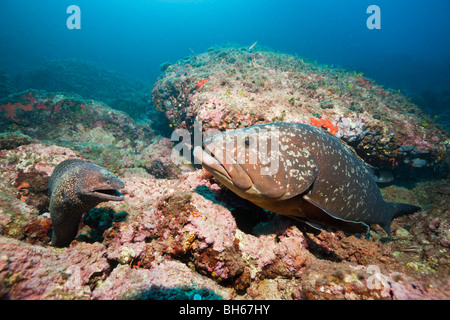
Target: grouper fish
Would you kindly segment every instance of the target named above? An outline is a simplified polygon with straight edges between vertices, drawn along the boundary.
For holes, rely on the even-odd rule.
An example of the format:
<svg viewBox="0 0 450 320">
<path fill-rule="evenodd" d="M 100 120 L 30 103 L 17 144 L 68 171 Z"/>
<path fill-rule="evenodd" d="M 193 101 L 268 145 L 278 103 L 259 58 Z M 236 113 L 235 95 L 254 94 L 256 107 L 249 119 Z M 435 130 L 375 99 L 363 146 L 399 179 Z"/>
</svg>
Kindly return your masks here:
<svg viewBox="0 0 450 320">
<path fill-rule="evenodd" d="M 118 178 L 111 172 L 106 169 L 81 159 L 68 159 L 58 164 L 55 168 L 49 180 L 48 186 L 50 199 L 50 204 L 49 209 L 53 227 L 53 231 L 51 241 L 51 246 L 62 247 L 67 246 L 76 237 L 81 219 L 83 214 L 97 205 L 102 202 L 111 201 L 122 201 L 125 197 L 116 189 L 121 189 L 125 187 L 124 182 Z"/>
<path fill-rule="evenodd" d="M 370 224 L 378 224 L 391 236 L 390 225 L 394 218 L 419 211 L 420 207 L 409 204 L 388 202 L 384 201 L 373 175 L 363 161 L 337 138 L 317 127 L 298 123 L 271 123 L 220 133 L 204 141 L 203 146 L 194 147 L 194 158 L 208 171 L 229 189 L 241 197 L 248 200 L 261 207 L 270 211 L 302 220 L 316 227 L 328 227 L 341 230 L 349 234 L 368 233 Z"/>
</svg>

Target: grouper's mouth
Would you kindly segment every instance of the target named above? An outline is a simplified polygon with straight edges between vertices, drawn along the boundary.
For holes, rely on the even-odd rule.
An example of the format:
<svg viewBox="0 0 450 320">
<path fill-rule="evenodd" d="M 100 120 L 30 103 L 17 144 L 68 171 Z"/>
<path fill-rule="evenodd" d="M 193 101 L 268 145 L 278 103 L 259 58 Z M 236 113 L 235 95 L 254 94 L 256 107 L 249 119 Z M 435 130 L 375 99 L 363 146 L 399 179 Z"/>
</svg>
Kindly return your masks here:
<svg viewBox="0 0 450 320">
<path fill-rule="evenodd" d="M 225 159 L 219 150 L 211 151 L 206 145 L 204 150 L 199 146 L 194 148 L 193 154 L 195 158 L 199 161 L 206 170 L 215 176 L 223 182 L 227 182 L 242 190 L 248 189 L 252 187 L 253 183 L 251 179 L 247 173 L 239 164 L 229 158 L 228 161 L 219 161 L 219 159 Z"/>
</svg>

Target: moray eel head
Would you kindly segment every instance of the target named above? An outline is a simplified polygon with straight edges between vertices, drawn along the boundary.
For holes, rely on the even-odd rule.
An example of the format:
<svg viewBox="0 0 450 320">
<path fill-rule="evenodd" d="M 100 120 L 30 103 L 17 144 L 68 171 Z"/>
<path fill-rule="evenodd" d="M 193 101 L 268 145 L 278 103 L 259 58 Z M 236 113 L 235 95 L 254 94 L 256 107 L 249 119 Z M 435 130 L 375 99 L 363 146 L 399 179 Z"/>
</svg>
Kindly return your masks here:
<svg viewBox="0 0 450 320">
<path fill-rule="evenodd" d="M 104 168 L 98 167 L 99 171 L 95 174 L 89 175 L 85 175 L 83 183 L 79 185 L 80 187 L 79 194 L 80 192 L 80 197 L 85 197 L 94 198 L 102 201 L 120 201 L 124 200 L 124 195 L 117 190 L 125 188 L 125 183 L 114 175 L 114 174 Z"/>
<path fill-rule="evenodd" d="M 117 190 L 125 188 L 125 183 L 108 170 L 81 159 L 69 159 L 60 163 L 54 170 L 49 180 L 49 188 L 50 202 L 49 209 L 53 225 L 52 246 L 63 247 L 69 245 L 76 236 L 78 231 L 79 224 L 82 218 L 82 214 L 93 208 L 101 202 L 112 201 L 122 201 L 125 197 Z"/>
</svg>

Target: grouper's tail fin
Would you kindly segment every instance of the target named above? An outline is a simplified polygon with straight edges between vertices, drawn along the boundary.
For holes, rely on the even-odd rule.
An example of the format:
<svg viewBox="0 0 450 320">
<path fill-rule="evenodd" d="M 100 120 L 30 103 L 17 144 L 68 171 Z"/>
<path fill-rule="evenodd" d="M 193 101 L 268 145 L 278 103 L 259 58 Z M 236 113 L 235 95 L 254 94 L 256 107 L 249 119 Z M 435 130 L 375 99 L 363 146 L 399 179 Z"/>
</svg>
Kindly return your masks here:
<svg viewBox="0 0 450 320">
<path fill-rule="evenodd" d="M 393 202 L 390 202 L 390 203 L 394 208 L 394 213 L 392 217 L 392 219 L 405 215 L 408 215 L 416 212 L 421 210 L 422 208 L 418 206 L 409 204 Z"/>
<path fill-rule="evenodd" d="M 389 222 L 384 225 L 382 225 L 383 229 L 388 233 L 389 237 L 391 237 L 390 226 L 393 219 L 402 216 L 411 214 L 421 210 L 422 208 L 418 206 L 409 204 L 393 202 L 389 202 L 393 209 L 392 212 L 393 213 L 391 218 Z"/>
</svg>

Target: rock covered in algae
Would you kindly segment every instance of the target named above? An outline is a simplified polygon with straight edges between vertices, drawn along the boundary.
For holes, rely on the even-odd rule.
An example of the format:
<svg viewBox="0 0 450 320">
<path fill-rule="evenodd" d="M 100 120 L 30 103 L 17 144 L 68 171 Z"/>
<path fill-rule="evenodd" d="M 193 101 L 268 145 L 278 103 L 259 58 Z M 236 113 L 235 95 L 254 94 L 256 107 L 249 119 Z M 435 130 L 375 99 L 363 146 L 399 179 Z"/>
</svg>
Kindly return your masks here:
<svg viewBox="0 0 450 320">
<path fill-rule="evenodd" d="M 249 209 L 251 205 L 235 198 L 217 185 L 216 181 L 204 170 L 182 174 L 179 179 L 169 180 L 130 174 L 123 178 L 126 185 L 124 203 L 105 203 L 100 206 L 110 215 L 121 215 L 122 219 L 113 220 L 103 227 L 93 221 L 80 230 L 85 236 L 72 243 L 68 248 L 55 249 L 48 246 L 48 238 L 39 238 L 27 228 L 26 222 L 32 221 L 36 225 L 46 218 L 30 205 L 16 198 L 30 213 L 23 217 L 24 224 L 16 228 L 23 233 L 15 239 L 7 230 L 13 220 L 12 211 L 3 204 L 0 222 L 3 231 L 0 237 L 0 277 L 2 298 L 24 299 L 28 298 L 49 299 L 145 299 L 159 296 L 178 297 L 184 292 L 184 297 L 193 298 L 195 292 L 206 297 L 229 299 L 428 299 L 449 297 L 447 278 L 434 276 L 439 269 L 441 275 L 448 273 L 444 264 L 438 268 L 418 256 L 398 259 L 395 253 L 408 248 L 412 243 L 402 243 L 390 248 L 376 240 L 367 240 L 324 231 L 315 233 L 287 218 L 262 211 L 256 212 Z M 412 216 L 409 230 L 413 233 L 418 223 L 428 222 L 430 231 L 446 227 L 439 220 L 418 218 Z M 439 250 L 444 250 L 447 237 L 443 233 L 438 241 L 418 245 L 424 250 L 432 244 Z M 11 201 L 18 192 L 13 186 L 4 184 Z M 413 267 L 422 265 L 435 270 L 425 274 Z M 393 234 L 402 234 L 398 225 L 393 225 Z M 374 230 L 373 239 L 381 237 Z M 53 167 L 49 159 L 48 166 Z"/>
<path fill-rule="evenodd" d="M 127 114 L 113 109 L 102 103 L 97 101 L 84 99 L 79 95 L 32 90 L 28 90 L 23 92 L 8 96 L 0 101 L 0 124 L 3 132 L 17 130 L 33 138 L 41 140 L 75 140 L 80 143 L 93 140 L 98 143 L 111 143 L 118 139 L 124 139 L 123 143 L 134 144 L 138 141 L 146 139 L 153 136 L 151 129 L 143 130 Z M 101 134 L 93 135 L 93 130 L 103 130 Z"/>
<path fill-rule="evenodd" d="M 60 59 L 47 61 L 43 65 L 29 73 L 30 87 L 32 88 L 54 92 L 61 92 L 77 94 L 86 99 L 91 99 L 103 102 L 112 108 L 123 111 L 135 119 L 139 118 L 151 110 L 149 100 L 150 96 L 149 89 L 151 86 L 144 82 L 113 70 L 102 67 L 92 62 L 76 59 Z"/>
<path fill-rule="evenodd" d="M 13 149 L 19 146 L 24 145 L 30 144 L 34 141 L 30 137 L 21 133 L 22 132 L 10 132 L 0 133 L 0 150 L 5 149 L 5 150 L 12 149 Z"/>
<path fill-rule="evenodd" d="M 386 89 L 359 73 L 317 64 L 296 56 L 265 50 L 248 50 L 244 48 L 211 48 L 207 52 L 183 59 L 166 68 L 153 88 L 152 97 L 155 107 L 166 115 L 173 127 L 190 128 L 195 120 L 203 122 L 204 129 L 211 128 L 222 130 L 240 128 L 267 122 L 298 122 L 320 126 L 351 144 L 364 159 L 377 166 L 387 168 L 406 166 L 417 168 L 435 164 L 443 159 L 450 140 L 448 132 L 438 125 L 406 97 L 397 91 Z"/>
<path fill-rule="evenodd" d="M 318 233 L 299 223 L 253 206 L 224 189 L 204 170 L 189 172 L 171 163 L 171 141 L 157 135 L 148 124 L 138 123 L 123 113 L 109 108 L 102 103 L 67 94 L 36 91 L 25 91 L 8 97 L 0 102 L 0 119 L 3 132 L 21 132 L 33 140 L 31 144 L 13 144 L 0 151 L 0 297 L 6 299 L 153 299 L 157 298 L 288 299 L 446 299 L 450 298 L 449 285 L 448 178 L 430 182 L 419 181 L 409 189 L 393 185 L 382 189 L 386 201 L 407 202 L 412 198 L 425 209 L 419 213 L 397 219 L 391 226 L 396 241 L 383 242 L 383 230 L 373 227 L 370 240 L 324 231 Z M 211 50 L 204 54 L 167 66 L 154 91 L 155 102 L 166 113 L 173 125 L 190 127 L 188 118 L 203 119 L 206 126 L 224 129 L 271 121 L 311 121 L 311 116 L 329 131 L 337 129 L 336 135 L 358 146 L 359 150 L 381 154 L 378 147 L 385 146 L 383 125 L 388 125 L 393 150 L 398 150 L 397 161 L 409 159 L 418 164 L 432 162 L 442 146 L 441 132 L 435 126 L 407 127 L 411 141 L 406 141 L 392 121 L 394 114 L 406 121 L 422 116 L 413 105 L 409 116 L 398 111 L 405 98 L 393 91 L 385 90 L 360 75 L 317 65 L 291 56 L 265 51 L 256 52 L 230 48 Z M 47 181 L 58 162 L 73 157 L 82 157 L 120 174 L 126 184 L 124 202 L 101 204 L 86 216 L 77 238 L 68 248 L 56 249 L 49 246 L 49 233 L 52 227 L 48 212 Z M 432 134 L 440 141 L 427 153 L 422 152 Z M 377 104 L 390 112 L 372 114 Z M 420 129 L 423 134 L 423 144 L 414 142 Z"/>
<path fill-rule="evenodd" d="M 184 170 L 172 161 L 172 152 L 173 144 L 169 139 L 156 135 L 149 122 L 137 122 L 123 112 L 110 108 L 101 102 L 84 99 L 80 96 L 72 94 L 56 93 L 51 93 L 43 91 L 29 90 L 8 97 L 0 101 L 0 126 L 3 133 L 0 139 L 3 150 L 14 146 L 28 143 L 34 139 L 44 143 L 55 144 L 75 150 L 92 162 L 114 171 L 124 168 L 141 168 L 150 175 L 161 177 L 175 177 Z"/>
</svg>

